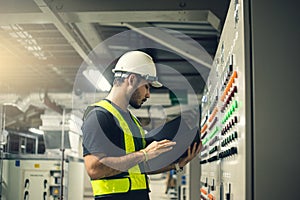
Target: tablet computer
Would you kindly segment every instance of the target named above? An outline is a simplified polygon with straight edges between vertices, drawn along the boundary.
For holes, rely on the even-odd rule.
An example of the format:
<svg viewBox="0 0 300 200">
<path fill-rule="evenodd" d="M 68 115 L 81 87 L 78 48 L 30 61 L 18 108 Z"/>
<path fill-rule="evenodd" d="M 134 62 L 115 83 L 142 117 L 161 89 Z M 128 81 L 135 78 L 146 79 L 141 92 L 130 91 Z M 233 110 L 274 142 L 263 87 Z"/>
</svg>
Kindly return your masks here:
<svg viewBox="0 0 300 200">
<path fill-rule="evenodd" d="M 195 142 L 198 144 L 200 143 L 200 139 L 199 128 L 197 123 L 190 123 L 188 118 L 184 117 L 180 116 L 174 118 L 174 119 L 167 122 L 163 125 L 152 130 L 147 133 L 145 137 L 147 145 L 154 141 L 158 141 L 166 139 L 171 140 L 176 142 L 176 144 L 171 151 L 165 153 L 156 158 L 149 160 L 148 164 L 151 170 L 157 170 L 172 163 L 176 163 L 179 159 L 187 156 L 187 151 L 189 146 L 192 146 Z"/>
</svg>

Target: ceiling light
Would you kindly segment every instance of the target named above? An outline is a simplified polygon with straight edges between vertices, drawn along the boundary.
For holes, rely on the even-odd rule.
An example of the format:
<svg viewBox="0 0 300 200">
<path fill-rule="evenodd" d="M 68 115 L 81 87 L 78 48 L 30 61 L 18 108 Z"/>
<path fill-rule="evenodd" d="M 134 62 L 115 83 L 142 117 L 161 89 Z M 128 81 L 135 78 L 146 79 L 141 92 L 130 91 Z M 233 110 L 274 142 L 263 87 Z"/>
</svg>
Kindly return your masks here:
<svg viewBox="0 0 300 200">
<path fill-rule="evenodd" d="M 40 135 L 44 135 L 44 131 L 34 128 L 29 128 L 28 130 L 33 133 L 39 134 Z"/>
<path fill-rule="evenodd" d="M 109 47 L 108 45 L 109 49 L 120 50 L 129 50 L 129 47 L 127 46 L 113 45 L 109 45 Z"/>
<path fill-rule="evenodd" d="M 87 78 L 88 82 L 89 80 L 95 88 L 102 91 L 110 91 L 111 87 L 111 85 L 103 75 L 96 67 L 90 66 L 85 70 L 83 71 L 83 75 Z"/>
</svg>

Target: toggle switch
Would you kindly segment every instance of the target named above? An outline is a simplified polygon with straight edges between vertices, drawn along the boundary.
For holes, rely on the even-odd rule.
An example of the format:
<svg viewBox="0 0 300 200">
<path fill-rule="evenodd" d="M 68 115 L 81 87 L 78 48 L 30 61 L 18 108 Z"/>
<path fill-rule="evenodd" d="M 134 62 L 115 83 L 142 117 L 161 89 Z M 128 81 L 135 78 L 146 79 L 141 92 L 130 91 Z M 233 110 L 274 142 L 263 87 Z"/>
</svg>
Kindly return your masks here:
<svg viewBox="0 0 300 200">
<path fill-rule="evenodd" d="M 237 139 L 238 137 L 237 131 L 235 131 L 234 134 L 234 138 Z"/>
<path fill-rule="evenodd" d="M 237 153 L 237 147 L 231 147 L 230 151 L 230 155 L 238 154 Z"/>
<path fill-rule="evenodd" d="M 215 189 L 215 187 L 214 178 L 213 181 L 211 188 L 211 191 L 214 191 Z"/>
<path fill-rule="evenodd" d="M 47 180 L 45 178 L 44 183 L 44 189 L 47 189 Z"/>
<path fill-rule="evenodd" d="M 230 193 L 226 193 L 226 198 L 225 196 L 226 200 L 230 200 L 231 198 L 230 197 Z"/>
<path fill-rule="evenodd" d="M 231 185 L 229 182 L 229 188 L 228 193 L 225 194 L 225 199 L 227 200 L 231 200 Z"/>
<path fill-rule="evenodd" d="M 25 182 L 24 188 L 27 188 L 29 185 L 29 179 L 26 179 Z"/>
<path fill-rule="evenodd" d="M 28 200 L 29 196 L 29 192 L 27 191 L 25 191 L 24 196 L 24 200 Z"/>
<path fill-rule="evenodd" d="M 234 123 L 238 123 L 238 117 L 236 115 L 234 118 Z"/>
<path fill-rule="evenodd" d="M 47 200 L 47 192 L 44 192 L 43 195 L 43 200 Z"/>
</svg>

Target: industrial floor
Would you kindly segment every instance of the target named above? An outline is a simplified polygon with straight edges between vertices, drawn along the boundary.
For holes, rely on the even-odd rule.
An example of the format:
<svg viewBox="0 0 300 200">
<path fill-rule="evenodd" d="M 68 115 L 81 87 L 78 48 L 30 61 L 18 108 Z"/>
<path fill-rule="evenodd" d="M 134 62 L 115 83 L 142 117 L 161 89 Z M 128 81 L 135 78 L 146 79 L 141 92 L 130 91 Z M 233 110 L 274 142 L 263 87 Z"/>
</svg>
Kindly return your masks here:
<svg viewBox="0 0 300 200">
<path fill-rule="evenodd" d="M 150 190 L 151 188 L 150 199 L 153 200 L 169 200 L 171 195 L 165 194 L 166 186 L 166 179 L 164 175 L 162 174 L 159 174 L 155 175 L 151 175 L 150 178 Z"/>
</svg>

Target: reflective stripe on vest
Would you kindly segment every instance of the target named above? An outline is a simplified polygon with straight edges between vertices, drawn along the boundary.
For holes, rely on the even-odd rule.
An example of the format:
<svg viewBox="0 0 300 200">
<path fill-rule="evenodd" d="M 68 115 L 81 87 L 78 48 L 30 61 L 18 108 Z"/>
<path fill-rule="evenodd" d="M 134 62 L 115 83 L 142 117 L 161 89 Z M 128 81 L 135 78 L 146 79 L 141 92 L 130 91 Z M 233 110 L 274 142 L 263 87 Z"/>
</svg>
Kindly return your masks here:
<svg viewBox="0 0 300 200">
<path fill-rule="evenodd" d="M 105 194 L 124 193 L 128 192 L 130 190 L 136 190 L 147 189 L 146 175 L 141 173 L 139 166 L 136 165 L 128 170 L 129 175 L 121 178 L 111 179 L 107 179 L 91 180 L 94 196 L 105 195 Z M 118 110 L 114 107 L 108 102 L 103 100 L 93 105 L 99 106 L 105 109 L 111 113 L 118 121 L 120 126 L 123 131 L 124 135 L 125 148 L 126 154 L 130 153 L 135 152 L 135 148 L 134 139 L 131 131 L 128 125 Z M 138 121 L 135 117 L 131 115 L 134 121 L 138 127 L 142 136 L 144 148 L 146 143 L 144 137 L 144 131 Z"/>
</svg>

